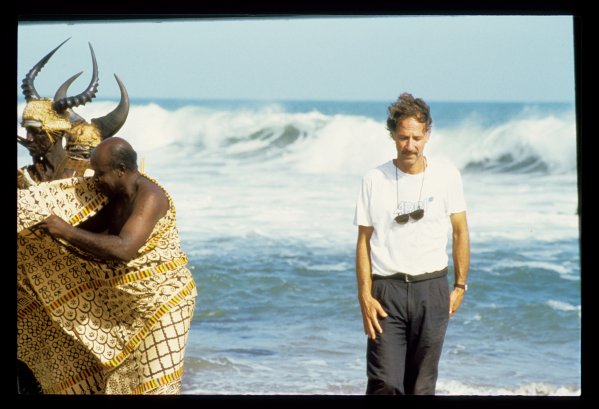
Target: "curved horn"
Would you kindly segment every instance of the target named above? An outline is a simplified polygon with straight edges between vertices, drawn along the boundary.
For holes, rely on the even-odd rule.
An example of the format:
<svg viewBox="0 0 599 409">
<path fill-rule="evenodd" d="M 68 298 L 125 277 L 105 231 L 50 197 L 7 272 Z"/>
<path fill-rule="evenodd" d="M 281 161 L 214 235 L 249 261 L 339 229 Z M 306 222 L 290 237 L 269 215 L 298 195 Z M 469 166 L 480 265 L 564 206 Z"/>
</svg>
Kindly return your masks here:
<svg viewBox="0 0 599 409">
<path fill-rule="evenodd" d="M 92 78 L 86 90 L 82 93 L 73 97 L 65 97 L 54 101 L 52 107 L 58 112 L 62 112 L 67 109 L 82 105 L 90 101 L 94 98 L 97 91 L 98 83 L 98 69 L 94 51 L 90 43 L 88 43 L 91 51 L 93 66 Z"/>
<path fill-rule="evenodd" d="M 56 92 L 53 99 L 56 101 L 62 99 L 66 97 L 67 90 L 74 80 L 78 78 L 83 72 L 84 71 L 82 71 L 77 74 L 74 75 L 62 84 Z"/>
<path fill-rule="evenodd" d="M 57 101 L 65 98 L 69 87 L 84 71 L 74 75 L 62 84 L 55 94 L 54 101 Z M 81 122 L 85 122 L 85 119 L 70 109 L 70 122 L 73 123 Z"/>
<path fill-rule="evenodd" d="M 84 122 L 86 122 L 85 119 L 72 110 L 69 110 L 70 118 L 70 122 L 73 124 Z"/>
<path fill-rule="evenodd" d="M 118 106 L 110 113 L 102 117 L 92 119 L 91 122 L 97 126 L 101 133 L 101 136 L 103 140 L 112 136 L 123 126 L 127 118 L 129 110 L 129 100 L 126 88 L 116 74 L 113 74 L 120 88 L 121 98 Z"/>
<path fill-rule="evenodd" d="M 49 60 L 52 56 L 63 44 L 67 42 L 70 38 L 64 41 L 58 46 L 39 61 L 27 74 L 23 80 L 21 87 L 26 100 L 28 102 L 34 99 L 40 99 L 40 97 L 36 90 L 34 86 L 34 81 L 36 77 L 41 70 Z"/>
</svg>

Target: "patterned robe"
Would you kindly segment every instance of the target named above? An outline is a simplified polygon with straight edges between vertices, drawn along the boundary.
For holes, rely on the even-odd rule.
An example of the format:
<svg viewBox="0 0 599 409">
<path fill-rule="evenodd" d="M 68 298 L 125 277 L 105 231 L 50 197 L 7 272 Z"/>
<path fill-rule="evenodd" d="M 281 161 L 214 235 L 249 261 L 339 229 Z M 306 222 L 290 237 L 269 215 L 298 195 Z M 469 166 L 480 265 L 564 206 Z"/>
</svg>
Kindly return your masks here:
<svg viewBox="0 0 599 409">
<path fill-rule="evenodd" d="M 17 191 L 17 357 L 29 366 L 47 394 L 175 394 L 180 392 L 184 353 L 193 313 L 197 291 L 191 272 L 186 267 L 187 257 L 180 247 L 174 204 L 167 193 L 171 209 L 158 222 L 136 258 L 128 262 L 102 260 L 63 241 L 55 239 L 36 229 L 36 225 L 53 212 L 74 226 L 93 216 L 107 203 L 106 197 L 96 191 L 91 178 L 72 178 L 43 183 Z"/>
<path fill-rule="evenodd" d="M 57 166 L 53 175 L 49 178 L 52 180 L 67 178 L 71 175 L 74 177 L 82 177 L 90 175 L 93 175 L 93 171 L 90 172 L 90 163 L 89 159 L 80 158 L 67 154 L 65 157 Z M 24 189 L 34 185 L 36 185 L 44 181 L 39 178 L 38 174 L 43 174 L 45 171 L 44 167 L 39 163 L 21 167 L 23 168 L 17 168 L 17 189 Z"/>
</svg>

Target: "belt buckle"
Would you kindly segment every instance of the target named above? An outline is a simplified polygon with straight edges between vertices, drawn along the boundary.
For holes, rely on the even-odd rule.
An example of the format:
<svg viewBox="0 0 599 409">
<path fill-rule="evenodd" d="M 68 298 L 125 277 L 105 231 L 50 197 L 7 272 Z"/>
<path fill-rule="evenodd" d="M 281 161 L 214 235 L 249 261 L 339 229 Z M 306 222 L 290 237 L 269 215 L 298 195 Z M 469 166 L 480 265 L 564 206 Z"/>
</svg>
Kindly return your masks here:
<svg viewBox="0 0 599 409">
<path fill-rule="evenodd" d="M 409 274 L 405 274 L 404 278 L 406 283 L 409 283 L 410 281 L 410 276 Z"/>
</svg>

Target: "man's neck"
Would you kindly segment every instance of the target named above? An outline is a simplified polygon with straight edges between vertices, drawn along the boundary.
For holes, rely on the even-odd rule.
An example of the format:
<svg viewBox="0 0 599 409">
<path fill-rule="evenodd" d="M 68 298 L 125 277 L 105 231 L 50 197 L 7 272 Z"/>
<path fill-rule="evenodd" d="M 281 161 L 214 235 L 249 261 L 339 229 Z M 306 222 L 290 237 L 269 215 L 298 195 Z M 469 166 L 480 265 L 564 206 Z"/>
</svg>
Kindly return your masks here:
<svg viewBox="0 0 599 409">
<path fill-rule="evenodd" d="M 126 176 L 127 179 L 123 185 L 123 189 L 117 194 L 117 198 L 125 202 L 134 200 L 138 192 L 139 188 L 139 179 L 141 175 L 138 171 L 134 171 L 127 175 Z"/>
<path fill-rule="evenodd" d="M 416 162 L 412 164 L 408 164 L 400 162 L 397 158 L 393 160 L 393 164 L 400 170 L 404 173 L 409 174 L 417 174 L 423 172 L 425 169 L 427 164 L 425 156 L 420 156 Z"/>
</svg>

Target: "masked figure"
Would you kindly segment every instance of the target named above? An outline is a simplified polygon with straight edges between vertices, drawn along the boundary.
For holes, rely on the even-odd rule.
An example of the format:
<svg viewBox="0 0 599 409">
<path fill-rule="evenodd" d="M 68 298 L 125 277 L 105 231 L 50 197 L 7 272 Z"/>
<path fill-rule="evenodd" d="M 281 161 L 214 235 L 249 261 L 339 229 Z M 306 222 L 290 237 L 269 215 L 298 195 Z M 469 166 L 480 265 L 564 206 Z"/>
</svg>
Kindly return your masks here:
<svg viewBox="0 0 599 409">
<path fill-rule="evenodd" d="M 84 175 L 89 166 L 89 157 L 92 149 L 102 140 L 114 135 L 126 121 L 129 109 L 129 101 L 127 91 L 119 78 L 115 75 L 121 94 L 120 104 L 111 112 L 103 117 L 92 119 L 90 124 L 71 109 L 89 103 L 96 95 L 98 84 L 98 67 L 93 49 L 90 43 L 93 68 L 92 78 L 86 90 L 75 96 L 67 96 L 68 87 L 80 76 L 82 72 L 73 76 L 60 86 L 52 99 L 40 97 L 35 88 L 34 81 L 38 74 L 53 55 L 64 43 L 63 42 L 38 62 L 28 73 L 23 80 L 22 89 L 27 102 L 22 115 L 22 125 L 27 131 L 27 138 L 17 135 L 17 141 L 27 148 L 34 164 L 17 169 L 17 186 L 22 189 L 42 182 Z"/>
<path fill-rule="evenodd" d="M 71 109 L 89 103 L 96 95 L 99 81 L 97 64 L 93 47 L 89 44 L 93 67 L 92 77 L 88 86 L 82 93 L 74 96 L 67 96 L 68 88 L 83 72 L 74 75 L 60 86 L 52 99 L 40 97 L 35 87 L 34 81 L 42 69 L 67 39 L 41 59 L 26 75 L 21 86 L 27 104 L 23 111 L 21 124 L 27 131 L 26 139 L 18 135 L 16 141 L 28 149 L 33 164 L 17 169 L 17 188 L 24 190 L 44 182 L 79 176 L 86 176 L 90 174 L 89 159 L 92 149 L 103 140 L 114 135 L 126 121 L 129 109 L 129 101 L 127 91 L 119 78 L 115 75 L 121 94 L 120 102 L 116 108 L 106 116 L 92 119 L 90 124 Z M 19 393 L 32 394 L 41 392 L 41 387 L 28 367 L 22 361 L 17 360 L 17 384 Z"/>
</svg>

